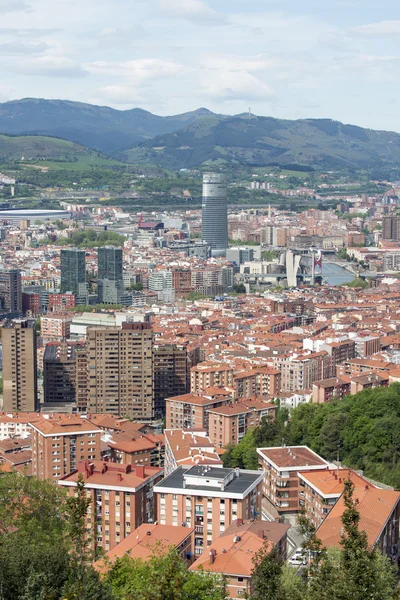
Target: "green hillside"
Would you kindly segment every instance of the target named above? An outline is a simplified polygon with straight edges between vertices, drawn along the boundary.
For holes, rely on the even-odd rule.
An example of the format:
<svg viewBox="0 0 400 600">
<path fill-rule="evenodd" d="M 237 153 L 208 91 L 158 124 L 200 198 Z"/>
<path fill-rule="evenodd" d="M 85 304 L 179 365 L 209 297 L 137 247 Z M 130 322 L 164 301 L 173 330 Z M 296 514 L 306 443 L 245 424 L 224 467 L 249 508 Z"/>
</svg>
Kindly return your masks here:
<svg viewBox="0 0 400 600">
<path fill-rule="evenodd" d="M 290 121 L 266 117 L 242 116 L 223 118 L 212 115 L 192 124 L 177 132 L 161 135 L 123 153 L 122 157 L 131 162 L 138 164 L 157 164 L 165 168 L 177 169 L 195 167 L 205 163 L 211 164 L 215 161 L 236 164 L 262 166 L 271 164 L 284 165 L 295 163 L 321 168 L 349 168 L 364 169 L 383 167 L 400 168 L 400 135 L 396 133 L 370 130 L 326 119 Z"/>
<path fill-rule="evenodd" d="M 0 133 L 19 135 L 29 134 L 42 135 L 66 139 L 100 151 L 110 154 L 129 148 L 138 143 L 160 134 L 175 131 L 212 113 L 206 109 L 201 109 L 178 115 L 162 117 L 138 108 L 120 111 L 109 107 L 99 106 L 78 102 L 59 100 L 52 100 L 33 98 L 26 98 L 0 104 Z"/>
<path fill-rule="evenodd" d="M 109 166 L 121 164 L 119 162 L 97 152 L 88 149 L 78 144 L 64 140 L 42 136 L 14 136 L 0 135 L 0 163 L 6 163 L 12 161 L 18 161 L 20 165 L 27 164 L 31 166 L 36 165 L 53 169 L 68 169 L 77 170 L 88 169 L 95 166 Z"/>
</svg>

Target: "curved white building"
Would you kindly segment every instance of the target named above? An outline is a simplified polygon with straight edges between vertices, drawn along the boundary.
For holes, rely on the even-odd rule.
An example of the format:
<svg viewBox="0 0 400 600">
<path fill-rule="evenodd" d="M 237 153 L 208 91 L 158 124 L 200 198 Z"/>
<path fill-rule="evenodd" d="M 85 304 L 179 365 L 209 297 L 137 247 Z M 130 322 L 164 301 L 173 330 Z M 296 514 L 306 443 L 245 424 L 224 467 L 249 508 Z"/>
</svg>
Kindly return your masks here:
<svg viewBox="0 0 400 600">
<path fill-rule="evenodd" d="M 65 210 L 25 209 L 11 209 L 9 210 L 0 211 L 0 221 L 7 221 L 19 223 L 21 219 L 28 219 L 33 223 L 37 220 L 43 221 L 50 220 L 52 221 L 58 219 L 71 219 L 71 213 Z"/>
</svg>

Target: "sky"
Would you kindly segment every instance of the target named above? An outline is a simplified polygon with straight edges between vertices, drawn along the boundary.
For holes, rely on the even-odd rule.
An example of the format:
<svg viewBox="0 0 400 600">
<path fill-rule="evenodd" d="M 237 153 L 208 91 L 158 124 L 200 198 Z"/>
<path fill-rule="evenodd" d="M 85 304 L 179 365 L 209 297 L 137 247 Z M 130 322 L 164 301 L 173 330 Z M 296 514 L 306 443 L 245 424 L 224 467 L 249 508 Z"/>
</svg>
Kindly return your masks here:
<svg viewBox="0 0 400 600">
<path fill-rule="evenodd" d="M 216 113 L 235 114 L 251 110 L 253 114 L 292 119 L 303 118 L 330 118 L 370 128 L 400 131 L 400 0 L 210 0 L 0 0 L 0 102 L 26 97 L 56 98 L 80 101 L 123 109 L 139 107 L 160 115 L 177 114 L 205 106 Z"/>
</svg>

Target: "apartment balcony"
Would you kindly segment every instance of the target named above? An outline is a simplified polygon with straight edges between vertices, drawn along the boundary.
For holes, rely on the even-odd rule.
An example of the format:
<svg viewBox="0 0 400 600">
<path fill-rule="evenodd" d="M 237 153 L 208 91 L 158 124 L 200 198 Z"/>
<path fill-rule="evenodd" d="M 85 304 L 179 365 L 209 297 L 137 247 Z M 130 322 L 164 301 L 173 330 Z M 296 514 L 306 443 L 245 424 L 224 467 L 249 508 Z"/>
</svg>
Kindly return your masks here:
<svg viewBox="0 0 400 600">
<path fill-rule="evenodd" d="M 290 486 L 290 481 L 286 481 L 276 480 L 276 487 L 285 488 L 291 487 Z"/>
</svg>

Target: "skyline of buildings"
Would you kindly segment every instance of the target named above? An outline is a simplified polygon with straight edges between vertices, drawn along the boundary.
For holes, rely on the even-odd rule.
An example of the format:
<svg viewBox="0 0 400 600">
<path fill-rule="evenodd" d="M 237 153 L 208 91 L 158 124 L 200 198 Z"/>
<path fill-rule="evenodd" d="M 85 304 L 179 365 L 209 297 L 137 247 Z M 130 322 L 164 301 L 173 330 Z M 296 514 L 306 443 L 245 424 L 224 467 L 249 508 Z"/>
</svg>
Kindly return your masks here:
<svg viewBox="0 0 400 600">
<path fill-rule="evenodd" d="M 342 400 L 358 391 L 380 389 L 400 380 L 400 283 L 381 271 L 362 288 L 330 285 L 310 286 L 305 278 L 286 288 L 283 259 L 288 249 L 308 260 L 308 244 L 321 243 L 326 266 L 342 247 L 377 269 L 400 253 L 396 240 L 384 240 L 384 218 L 392 217 L 386 205 L 366 197 L 353 208 L 369 212 L 368 219 L 344 218 L 330 210 L 310 209 L 296 215 L 274 209 L 231 210 L 227 220 L 228 231 L 238 247 L 229 248 L 226 256 L 208 256 L 207 246 L 194 241 L 201 235 L 200 211 L 183 211 L 180 216 L 152 215 L 127 226 L 123 246 L 71 251 L 66 262 L 64 248 L 56 243 L 20 250 L 28 232 L 38 244 L 36 227 L 18 230 L 10 225 L 1 251 L 4 265 L 20 274 L 24 313 L 38 326 L 38 334 L 21 334 L 8 351 L 7 338 L 19 323 L 10 321 L 10 309 L 2 323 L 3 373 L 5 414 L 0 415 L 0 468 L 58 482 L 73 495 L 81 473 L 91 505 L 85 522 L 97 547 L 116 555 L 131 546 L 140 550 L 132 538 L 141 524 L 188 530 L 182 541 L 189 563 L 221 565 L 222 555 L 237 556 L 242 541 L 225 538 L 236 527 L 256 548 L 254 528 L 273 533 L 274 519 L 288 519 L 294 526 L 303 507 L 329 543 L 341 514 L 344 473 L 307 447 L 258 448 L 259 469 L 254 471 L 223 468 L 225 449 L 238 444 L 255 426 L 273 427 L 280 407 L 290 411 L 304 403 L 320 404 Z M 367 503 L 374 502 L 372 539 L 389 556 L 391 545 L 398 543 L 399 493 L 359 480 L 357 490 L 363 520 L 367 518 Z M 84 279 L 87 307 L 79 309 L 80 294 L 61 292 L 61 281 Z M 294 539 L 287 525 L 275 535 L 285 559 Z M 233 574 L 228 588 L 251 589 L 251 571 Z M 39 379 L 34 408 L 26 403 L 28 375 Z M 377 509 L 379 497 L 384 501 L 385 526 Z M 10 380 L 15 391 L 11 404 L 6 404 Z M 377 246 L 356 246 L 362 235 L 364 242 L 376 240 Z M 279 247 L 261 242 L 268 237 L 280 243 Z M 118 307 L 97 308 L 98 301 Z M 98 229 L 101 221 L 93 212 L 92 219 Z M 109 207 L 101 217 L 112 218 Z M 129 294 L 129 306 L 120 301 Z M 100 296 L 108 290 L 119 295 Z M 58 233 L 68 238 L 68 228 Z M 383 229 L 373 230 L 378 220 Z"/>
</svg>

